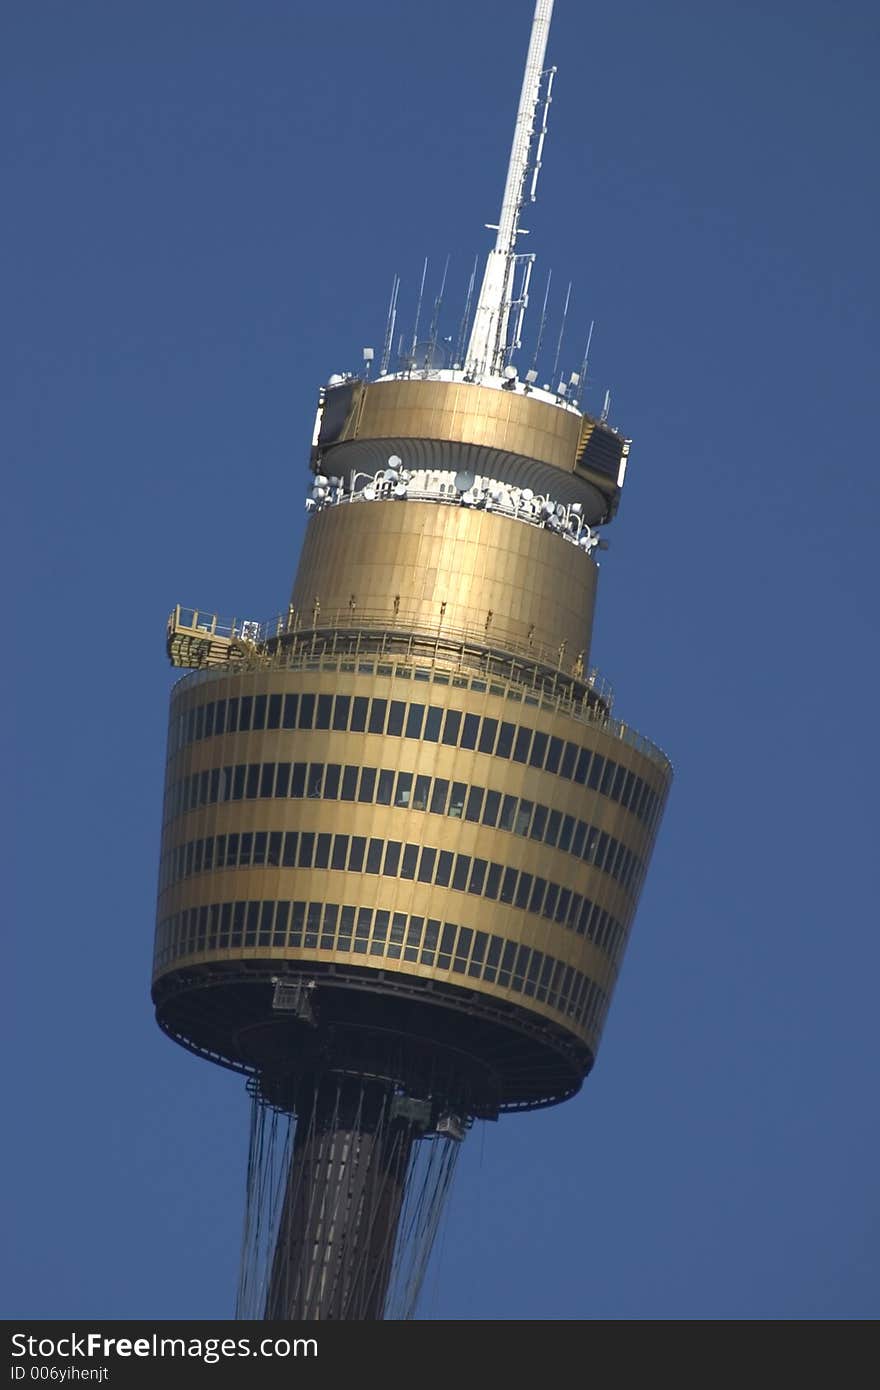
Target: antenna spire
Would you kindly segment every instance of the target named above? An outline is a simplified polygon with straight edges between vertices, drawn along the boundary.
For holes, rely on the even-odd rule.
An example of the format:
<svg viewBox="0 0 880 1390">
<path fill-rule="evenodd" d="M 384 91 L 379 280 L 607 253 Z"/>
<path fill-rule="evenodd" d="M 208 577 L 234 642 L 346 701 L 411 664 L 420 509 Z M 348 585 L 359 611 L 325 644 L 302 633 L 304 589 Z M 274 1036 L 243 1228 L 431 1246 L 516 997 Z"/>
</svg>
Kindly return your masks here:
<svg viewBox="0 0 880 1390">
<path fill-rule="evenodd" d="M 534 15 L 495 245 L 489 253 L 466 356 L 467 369 L 477 376 L 498 376 L 503 372 L 508 340 L 508 322 L 513 296 L 513 281 L 516 259 L 516 239 L 521 230 L 519 221 L 526 198 L 525 187 L 528 172 L 544 73 L 543 67 L 554 0 L 537 0 Z M 539 145 L 531 191 L 533 197 L 546 125 L 546 112 L 550 97 L 548 81 L 539 135 Z"/>
</svg>

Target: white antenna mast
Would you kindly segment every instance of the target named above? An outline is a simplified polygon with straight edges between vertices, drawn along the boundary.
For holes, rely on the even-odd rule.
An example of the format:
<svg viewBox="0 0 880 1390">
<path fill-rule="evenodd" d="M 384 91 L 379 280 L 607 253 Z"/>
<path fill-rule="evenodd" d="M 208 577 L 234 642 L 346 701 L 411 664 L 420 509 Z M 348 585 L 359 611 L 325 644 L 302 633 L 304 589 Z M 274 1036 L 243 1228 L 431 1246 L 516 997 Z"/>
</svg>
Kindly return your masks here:
<svg viewBox="0 0 880 1390">
<path fill-rule="evenodd" d="M 522 231 L 519 221 L 526 198 L 525 188 L 544 72 L 543 66 L 554 0 L 537 0 L 534 15 L 495 245 L 489 253 L 466 356 L 467 368 L 478 378 L 500 376 L 503 370 L 508 340 L 508 321 L 512 299 L 512 283 L 515 267 L 517 235 Z M 549 76 L 538 143 L 538 151 L 531 191 L 533 199 L 546 126 L 546 115 L 553 73 Z"/>
<path fill-rule="evenodd" d="M 388 370 L 392 348 L 397 312 L 397 302 L 400 285 L 400 275 L 395 274 L 392 283 L 392 287 L 386 324 L 386 331 L 383 346 L 383 351 L 380 366 L 380 375 L 385 375 Z"/>
</svg>

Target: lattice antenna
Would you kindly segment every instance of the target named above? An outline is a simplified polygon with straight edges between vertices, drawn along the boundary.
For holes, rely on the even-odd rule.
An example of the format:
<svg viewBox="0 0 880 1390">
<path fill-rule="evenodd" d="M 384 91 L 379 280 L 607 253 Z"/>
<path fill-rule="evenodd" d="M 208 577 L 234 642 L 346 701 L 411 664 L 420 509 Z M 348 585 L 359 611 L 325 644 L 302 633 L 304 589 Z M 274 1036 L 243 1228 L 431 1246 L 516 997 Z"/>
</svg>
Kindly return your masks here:
<svg viewBox="0 0 880 1390">
<path fill-rule="evenodd" d="M 526 198 L 525 189 L 527 175 L 533 164 L 533 152 L 544 71 L 543 67 L 554 0 L 537 0 L 535 8 L 504 192 L 494 248 L 489 253 L 466 356 L 467 369 L 478 377 L 500 376 L 504 366 L 508 341 L 508 320 L 513 300 L 513 280 L 515 272 L 517 236 L 521 233 L 520 218 Z M 549 92 L 544 99 L 544 112 L 538 136 L 536 155 L 542 152 Z M 532 192 L 536 181 L 533 177 Z"/>
</svg>

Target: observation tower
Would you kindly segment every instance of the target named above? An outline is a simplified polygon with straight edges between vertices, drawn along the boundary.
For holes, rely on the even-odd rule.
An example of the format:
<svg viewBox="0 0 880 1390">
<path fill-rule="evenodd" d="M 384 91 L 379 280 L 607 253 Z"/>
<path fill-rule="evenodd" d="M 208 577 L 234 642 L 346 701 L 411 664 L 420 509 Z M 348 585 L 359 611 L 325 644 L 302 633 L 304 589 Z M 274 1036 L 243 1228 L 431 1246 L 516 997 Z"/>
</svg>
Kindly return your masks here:
<svg viewBox="0 0 880 1390">
<path fill-rule="evenodd" d="M 619 717 L 610 690 L 591 666 L 590 643 L 602 529 L 617 514 L 630 440 L 580 407 L 584 370 L 545 382 L 516 366 L 533 258 L 520 252 L 521 214 L 536 190 L 554 71 L 544 65 L 553 0 L 537 0 L 496 238 L 472 313 L 468 302 L 458 357 L 443 359 L 436 330 L 394 353 L 399 281 L 395 280 L 382 350 L 365 349 L 362 373 L 333 376 L 320 391 L 310 453 L 309 520 L 290 598 L 277 620 L 220 622 L 215 615 L 176 607 L 167 625 L 171 664 L 189 669 L 172 690 L 153 984 L 158 1025 L 189 1051 L 247 1076 L 253 1104 L 239 1316 L 287 1319 L 373 1319 L 411 1316 L 460 1145 L 473 1123 L 570 1099 L 592 1068 L 672 775 L 666 756 Z"/>
</svg>

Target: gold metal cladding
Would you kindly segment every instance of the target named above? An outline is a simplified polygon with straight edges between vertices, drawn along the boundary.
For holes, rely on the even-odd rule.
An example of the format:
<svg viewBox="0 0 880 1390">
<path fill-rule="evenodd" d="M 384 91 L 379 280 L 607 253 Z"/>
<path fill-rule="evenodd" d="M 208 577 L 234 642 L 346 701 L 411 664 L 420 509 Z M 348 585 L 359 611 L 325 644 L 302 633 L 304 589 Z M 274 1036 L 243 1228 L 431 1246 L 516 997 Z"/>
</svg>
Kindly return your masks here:
<svg viewBox="0 0 880 1390">
<path fill-rule="evenodd" d="M 279 729 L 219 735 L 184 747 L 169 761 L 168 783 L 194 772 L 239 762 L 306 761 L 347 763 L 459 780 L 551 805 L 606 829 L 647 863 L 654 835 L 633 814 L 598 793 L 542 770 L 470 750 L 402 737 L 348 731 Z M 538 949 L 582 973 L 610 995 L 619 966 L 589 940 L 570 929 L 498 901 L 431 884 L 348 871 L 254 866 L 197 873 L 163 891 L 159 920 L 189 907 L 232 900 L 305 900 L 373 907 L 452 922 Z M 612 879 L 568 854 L 488 826 L 397 806 L 322 800 L 253 799 L 212 804 L 183 814 L 165 826 L 163 852 L 191 839 L 234 831 L 303 829 L 396 840 L 476 855 L 540 875 L 588 896 L 629 926 L 635 905 Z M 211 698 L 299 691 L 417 700 L 500 719 L 527 722 L 540 731 L 598 749 L 638 774 L 663 794 L 666 782 L 656 764 L 601 728 L 527 704 L 515 704 L 497 695 L 398 677 L 312 672 L 265 672 L 202 678 L 174 699 L 174 713 Z M 334 950 L 250 946 L 210 950 L 170 961 L 157 969 L 155 978 L 200 962 L 255 960 L 350 964 L 456 984 L 485 997 L 515 1004 L 561 1025 L 596 1052 L 602 1019 L 584 1027 L 545 1003 L 481 979 L 463 978 L 443 968 Z"/>
<path fill-rule="evenodd" d="M 353 393 L 347 418 L 335 441 L 369 438 L 427 438 L 489 447 L 543 462 L 571 474 L 575 467 L 583 418 L 578 413 L 510 391 L 488 388 L 471 383 L 407 379 L 372 383 Z"/>
<path fill-rule="evenodd" d="M 385 614 L 390 625 L 398 614 L 405 625 L 431 634 L 448 630 L 468 632 L 490 646 L 509 635 L 524 650 L 533 642 L 536 650 L 563 651 L 565 665 L 580 659 L 587 667 L 598 569 L 589 554 L 549 531 L 482 510 L 407 500 L 354 503 L 325 509 L 310 518 L 291 599 L 292 609 L 309 616 L 319 603 L 320 613 Z"/>
</svg>

